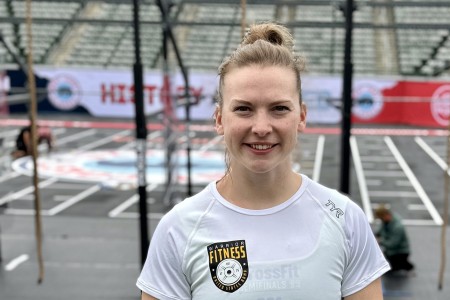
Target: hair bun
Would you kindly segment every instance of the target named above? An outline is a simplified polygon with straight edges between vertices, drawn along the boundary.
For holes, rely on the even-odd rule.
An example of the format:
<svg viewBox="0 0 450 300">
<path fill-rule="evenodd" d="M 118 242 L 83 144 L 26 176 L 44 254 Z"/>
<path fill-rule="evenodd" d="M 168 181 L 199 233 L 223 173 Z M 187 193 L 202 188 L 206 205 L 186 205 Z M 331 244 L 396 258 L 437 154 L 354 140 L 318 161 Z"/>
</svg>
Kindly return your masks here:
<svg viewBox="0 0 450 300">
<path fill-rule="evenodd" d="M 250 26 L 250 27 L 243 39 L 241 46 L 245 45 L 252 44 L 259 40 L 265 41 L 275 45 L 283 46 L 287 48 L 291 51 L 293 51 L 293 38 L 287 28 L 276 24 L 271 23 L 267 24 L 263 23 Z"/>
</svg>

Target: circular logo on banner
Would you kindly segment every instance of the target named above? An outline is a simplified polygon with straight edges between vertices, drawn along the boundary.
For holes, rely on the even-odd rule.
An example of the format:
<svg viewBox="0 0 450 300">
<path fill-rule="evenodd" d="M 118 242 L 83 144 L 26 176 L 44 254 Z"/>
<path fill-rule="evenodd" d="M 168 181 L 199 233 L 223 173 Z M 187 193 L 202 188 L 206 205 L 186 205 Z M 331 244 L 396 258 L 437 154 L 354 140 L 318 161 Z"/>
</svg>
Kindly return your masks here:
<svg viewBox="0 0 450 300">
<path fill-rule="evenodd" d="M 353 95 L 354 103 L 352 112 L 359 118 L 364 119 L 370 119 L 376 117 L 381 111 L 383 107 L 383 98 L 380 91 L 377 87 L 370 85 L 361 85 L 354 89 Z"/>
<path fill-rule="evenodd" d="M 80 99 L 81 89 L 78 82 L 70 76 L 66 75 L 59 75 L 52 78 L 50 82 L 48 87 L 49 91 L 49 99 L 53 106 L 61 110 L 71 110 L 78 106 Z"/>
<path fill-rule="evenodd" d="M 39 157 L 39 172 L 41 176 L 49 178 L 54 177 L 64 180 L 86 181 L 97 182 L 109 187 L 117 187 L 128 186 L 131 188 L 137 185 L 136 152 L 129 150 L 103 150 L 99 151 L 95 151 L 64 153 L 53 153 L 48 156 Z M 222 177 L 225 171 L 225 166 L 223 153 L 210 151 L 191 151 L 191 168 L 192 182 L 198 184 L 205 184 Z M 147 181 L 160 184 L 165 183 L 167 174 L 165 164 L 165 152 L 162 150 L 148 150 L 146 153 L 146 171 Z M 180 183 L 187 183 L 187 172 L 186 168 L 187 160 L 186 152 L 181 151 L 174 156 L 173 161 L 175 168 L 173 172 L 175 180 Z M 14 161 L 12 167 L 17 173 L 28 175 L 32 175 L 33 165 L 31 157 L 24 157 Z"/>
<path fill-rule="evenodd" d="M 431 107 L 431 112 L 433 117 L 439 125 L 447 126 L 449 121 L 450 115 L 450 85 L 442 85 L 433 93 L 432 98 L 430 103 Z"/>
</svg>

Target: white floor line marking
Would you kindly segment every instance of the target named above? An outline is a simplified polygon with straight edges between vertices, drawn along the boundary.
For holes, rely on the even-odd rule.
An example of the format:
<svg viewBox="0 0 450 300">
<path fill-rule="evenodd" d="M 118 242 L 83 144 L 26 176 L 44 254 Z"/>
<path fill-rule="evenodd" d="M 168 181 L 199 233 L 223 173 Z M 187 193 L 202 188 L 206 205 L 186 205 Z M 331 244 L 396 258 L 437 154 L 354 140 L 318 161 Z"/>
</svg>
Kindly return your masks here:
<svg viewBox="0 0 450 300">
<path fill-rule="evenodd" d="M 368 219 L 369 223 L 372 223 L 374 219 L 373 214 L 371 207 L 368 189 L 367 188 L 367 184 L 365 180 L 364 171 L 362 165 L 358 147 L 357 142 L 355 136 L 351 136 L 350 141 L 351 151 L 358 182 L 361 195 L 361 199 L 364 211 Z"/>
<path fill-rule="evenodd" d="M 415 137 L 415 142 L 433 159 L 443 171 L 447 171 L 448 167 L 447 163 L 426 143 L 423 139 L 419 137 Z"/>
<path fill-rule="evenodd" d="M 137 219 L 139 216 L 140 215 L 136 212 L 123 212 L 117 216 L 116 217 L 116 218 L 133 219 Z M 153 219 L 160 220 L 164 215 L 164 213 L 148 213 L 147 216 L 149 219 Z"/>
<path fill-rule="evenodd" d="M 49 216 L 53 216 L 58 213 L 79 202 L 83 200 L 89 196 L 95 193 L 101 189 L 101 185 L 97 184 L 82 192 L 69 199 L 58 205 L 48 210 L 47 212 Z"/>
<path fill-rule="evenodd" d="M 0 199 L 0 205 L 19 199 L 21 197 L 31 193 L 34 191 L 34 186 L 30 186 L 26 188 L 11 194 L 5 196 L 1 198 Z M 44 188 L 54 183 L 59 179 L 56 178 L 51 178 L 41 182 L 38 184 L 38 188 Z"/>
<path fill-rule="evenodd" d="M 204 152 L 209 150 L 209 149 L 223 140 L 223 136 L 216 136 L 210 141 L 206 144 L 201 146 L 198 153 L 200 157 L 201 156 L 202 156 Z"/>
<path fill-rule="evenodd" d="M 391 207 L 392 206 L 388 203 L 382 203 L 382 204 L 377 202 L 373 202 L 373 200 L 371 205 L 372 209 L 376 210 L 378 208 L 382 206 L 387 208 L 390 209 Z"/>
<path fill-rule="evenodd" d="M 323 158 L 324 149 L 325 137 L 324 135 L 320 135 L 318 138 L 315 157 L 313 173 L 312 179 L 317 182 L 319 182 L 321 169 Z"/>
<path fill-rule="evenodd" d="M 4 138 L 13 136 L 17 136 L 19 132 L 19 129 L 11 129 L 13 130 L 4 131 L 0 132 L 0 138 Z"/>
<path fill-rule="evenodd" d="M 369 156 L 361 155 L 361 156 L 365 162 L 394 162 L 395 160 L 393 157 L 389 156 Z"/>
<path fill-rule="evenodd" d="M 117 148 L 119 150 L 125 150 L 136 147 L 135 146 L 135 140 L 130 142 L 124 145 Z M 155 131 L 157 132 L 153 132 L 147 136 L 147 140 L 149 140 L 153 139 L 162 135 L 162 132 L 160 131 Z M 147 148 L 149 148 L 148 146 L 147 144 Z"/>
<path fill-rule="evenodd" d="M 382 184 L 382 180 L 376 179 L 367 179 L 366 182 L 367 186 L 381 186 Z"/>
<path fill-rule="evenodd" d="M 395 183 L 396 186 L 407 186 L 411 187 L 412 186 L 410 181 L 406 180 L 396 180 Z"/>
<path fill-rule="evenodd" d="M 386 143 L 406 175 L 412 184 L 412 185 L 416 191 L 423 203 L 426 207 L 432 218 L 437 225 L 442 225 L 443 221 L 440 215 L 426 193 L 416 177 L 408 165 L 395 145 L 390 137 L 386 136 L 384 139 Z"/>
<path fill-rule="evenodd" d="M 375 170 L 369 170 L 365 172 L 365 175 L 368 177 L 376 176 L 377 177 L 402 177 L 404 176 L 404 172 L 402 171 L 391 171 L 381 170 L 383 171 Z"/>
<path fill-rule="evenodd" d="M 382 190 L 380 191 L 370 191 L 369 193 L 371 197 L 393 198 L 417 198 L 419 197 L 417 193 L 418 192 L 410 191 L 397 191 L 399 190 L 389 191 Z"/>
<path fill-rule="evenodd" d="M 426 210 L 426 207 L 422 204 L 409 204 L 408 207 L 409 210 Z"/>
<path fill-rule="evenodd" d="M 53 197 L 53 201 L 58 202 L 62 202 L 66 201 L 72 197 L 72 195 L 54 195 Z"/>
<path fill-rule="evenodd" d="M 117 150 L 127 150 L 135 148 L 136 143 L 134 142 L 136 141 L 131 141 L 133 142 L 129 142 L 125 144 L 124 145 L 117 148 Z"/>
<path fill-rule="evenodd" d="M 78 139 L 92 135 L 93 135 L 98 131 L 95 129 L 88 129 L 90 130 L 85 130 L 69 136 L 59 139 L 57 139 L 55 144 L 58 146 L 64 144 L 71 142 Z"/>
<path fill-rule="evenodd" d="M 13 215 L 28 216 L 35 215 L 35 210 L 33 209 L 21 209 L 7 208 L 4 212 L 9 215 Z M 41 215 L 45 216 L 49 215 L 48 214 L 46 210 L 41 210 Z"/>
<path fill-rule="evenodd" d="M 15 172 L 11 172 L 9 173 L 8 173 L 0 177 L 0 182 L 3 182 L 16 177 L 20 176 L 21 174 Z"/>
<path fill-rule="evenodd" d="M 134 195 L 126 200 L 118 206 L 112 210 L 108 213 L 108 216 L 112 218 L 116 217 L 120 214 L 124 212 L 127 208 L 133 205 L 138 202 L 139 198 L 139 195 L 135 195 L 137 194 Z M 146 189 L 149 192 L 155 189 L 158 185 L 154 183 L 153 183 L 149 185 L 148 185 Z"/>
<path fill-rule="evenodd" d="M 6 265 L 5 265 L 4 269 L 7 271 L 11 271 L 15 269 L 17 267 L 22 263 L 23 263 L 29 259 L 29 257 L 27 254 L 23 254 L 12 260 Z"/>
<path fill-rule="evenodd" d="M 407 219 L 403 219 L 402 221 L 404 225 L 422 226 L 437 226 L 436 222 L 432 220 L 419 220 Z"/>
<path fill-rule="evenodd" d="M 131 130 L 125 130 L 118 133 L 111 135 L 99 140 L 97 140 L 93 142 L 77 148 L 78 151 L 86 151 L 91 150 L 91 149 L 107 143 L 112 141 L 115 138 L 121 136 L 125 136 L 130 134 Z"/>
<path fill-rule="evenodd" d="M 118 206 L 109 212 L 108 215 L 111 218 L 115 218 L 129 207 L 138 202 L 139 199 L 139 195 L 135 194 L 126 200 Z"/>
</svg>

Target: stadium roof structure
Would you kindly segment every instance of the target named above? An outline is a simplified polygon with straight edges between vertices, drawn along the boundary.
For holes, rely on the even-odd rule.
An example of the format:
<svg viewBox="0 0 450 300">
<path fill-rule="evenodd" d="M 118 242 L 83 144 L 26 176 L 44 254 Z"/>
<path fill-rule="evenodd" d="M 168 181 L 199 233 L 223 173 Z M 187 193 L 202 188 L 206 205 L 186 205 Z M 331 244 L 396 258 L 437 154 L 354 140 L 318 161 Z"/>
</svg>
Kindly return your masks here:
<svg viewBox="0 0 450 300">
<path fill-rule="evenodd" d="M 441 77 L 450 77 L 450 0 L 354 0 L 353 55 L 354 71 L 355 75 L 379 75 Z M 35 64 L 55 66 L 96 66 L 104 68 L 132 68 L 134 58 L 133 0 L 69 0 L 65 1 L 47 0 L 33 0 L 32 10 L 33 24 L 33 56 Z M 347 1 L 337 0 L 246 0 L 245 13 L 246 24 L 268 21 L 277 21 L 289 27 L 296 40 L 296 49 L 306 57 L 309 74 L 341 74 L 343 67 L 345 30 L 344 6 Z M 189 70 L 204 71 L 216 71 L 222 59 L 237 46 L 241 38 L 241 20 L 244 15 L 240 0 L 161 0 L 170 10 L 170 21 L 183 62 Z M 164 23 L 156 0 L 140 0 L 141 48 L 142 62 L 147 69 L 160 68 L 163 53 L 162 30 Z M 0 30 L 4 39 L 14 46 L 20 56 L 25 56 L 27 38 L 25 24 L 25 0 L 0 0 Z M 0 65 L 15 64 L 14 56 L 0 43 Z M 171 59 L 172 64 L 176 67 L 176 59 Z"/>
</svg>

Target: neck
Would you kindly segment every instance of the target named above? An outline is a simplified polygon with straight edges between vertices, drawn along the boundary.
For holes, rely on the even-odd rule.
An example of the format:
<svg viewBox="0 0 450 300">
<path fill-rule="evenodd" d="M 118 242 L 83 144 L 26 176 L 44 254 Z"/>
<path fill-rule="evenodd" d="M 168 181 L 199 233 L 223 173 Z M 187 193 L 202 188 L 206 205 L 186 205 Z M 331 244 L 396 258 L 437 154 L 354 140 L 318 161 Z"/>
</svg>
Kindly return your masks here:
<svg viewBox="0 0 450 300">
<path fill-rule="evenodd" d="M 293 171 L 287 172 L 283 174 L 248 174 L 248 176 L 234 176 L 232 171 L 217 183 L 217 188 L 220 194 L 228 201 L 240 207 L 250 209 L 264 209 L 276 206 L 288 200 L 297 191 L 301 184 L 301 176 Z"/>
</svg>

